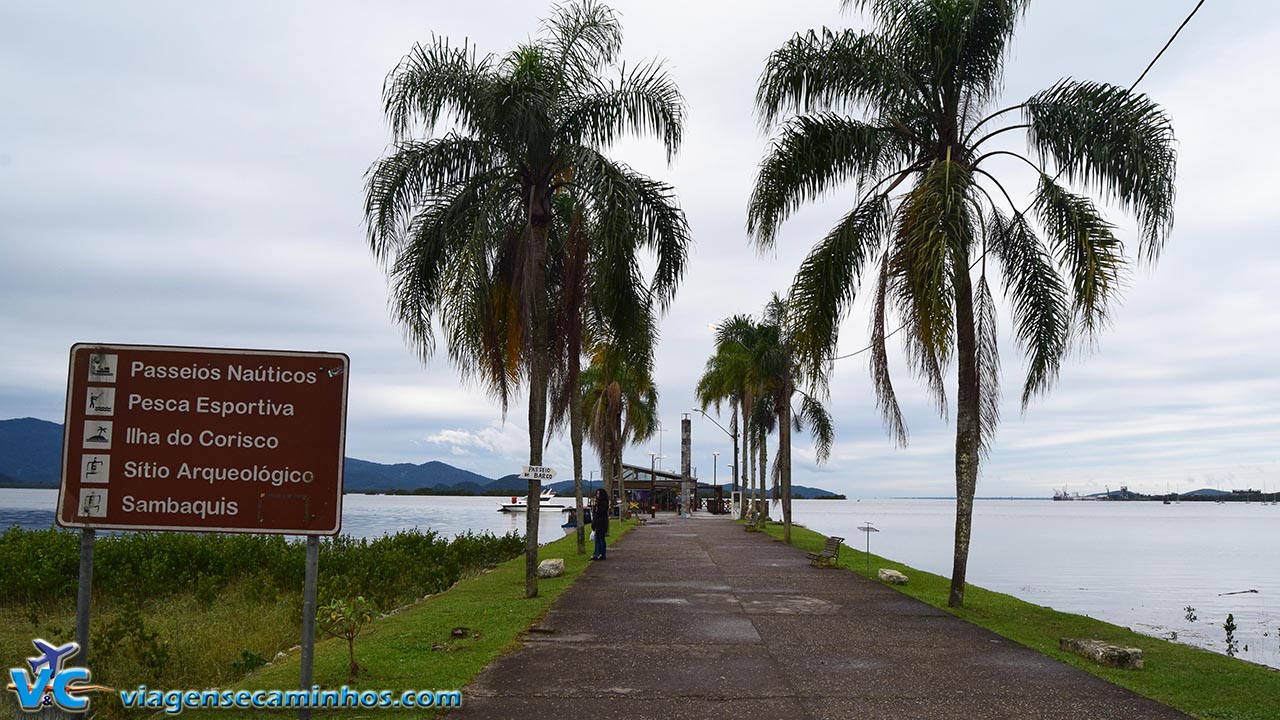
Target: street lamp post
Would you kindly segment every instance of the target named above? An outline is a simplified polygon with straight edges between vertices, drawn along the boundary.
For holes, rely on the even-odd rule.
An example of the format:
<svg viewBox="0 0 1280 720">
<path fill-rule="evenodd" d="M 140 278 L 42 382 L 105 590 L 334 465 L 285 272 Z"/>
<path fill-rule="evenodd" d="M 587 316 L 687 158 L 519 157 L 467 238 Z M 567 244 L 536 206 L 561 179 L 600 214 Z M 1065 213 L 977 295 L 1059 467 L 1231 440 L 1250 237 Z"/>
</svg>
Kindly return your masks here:
<svg viewBox="0 0 1280 720">
<path fill-rule="evenodd" d="M 704 417 L 712 422 L 727 435 L 732 438 L 734 455 L 735 461 L 738 457 L 738 434 L 736 430 L 731 432 L 723 427 L 720 423 L 710 416 L 704 410 L 695 407 L 693 410 L 700 413 Z M 732 486 L 733 492 L 737 492 L 739 488 L 738 485 L 738 479 L 735 472 Z"/>
<path fill-rule="evenodd" d="M 651 463 L 650 488 L 650 496 L 649 500 L 651 508 L 651 518 L 656 517 L 656 491 L 655 462 L 658 454 L 650 451 Z"/>
<path fill-rule="evenodd" d="M 717 472 L 719 451 L 713 451 L 713 474 L 712 493 L 709 501 L 722 499 L 722 492 L 718 485 L 718 477 Z M 717 504 L 717 512 L 723 511 L 723 507 Z"/>
</svg>

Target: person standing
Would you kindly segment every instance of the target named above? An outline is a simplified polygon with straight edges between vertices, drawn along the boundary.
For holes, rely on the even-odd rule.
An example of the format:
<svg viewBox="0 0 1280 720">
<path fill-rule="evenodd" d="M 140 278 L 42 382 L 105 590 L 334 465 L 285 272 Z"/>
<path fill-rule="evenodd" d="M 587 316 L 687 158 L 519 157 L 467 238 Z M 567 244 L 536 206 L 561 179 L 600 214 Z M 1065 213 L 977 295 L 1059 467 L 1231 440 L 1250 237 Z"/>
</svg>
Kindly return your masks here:
<svg viewBox="0 0 1280 720">
<path fill-rule="evenodd" d="M 602 487 L 595 491 L 592 502 L 592 517 L 591 524 L 594 540 L 594 551 L 591 560 L 606 560 L 606 544 L 609 522 L 609 495 Z"/>
</svg>

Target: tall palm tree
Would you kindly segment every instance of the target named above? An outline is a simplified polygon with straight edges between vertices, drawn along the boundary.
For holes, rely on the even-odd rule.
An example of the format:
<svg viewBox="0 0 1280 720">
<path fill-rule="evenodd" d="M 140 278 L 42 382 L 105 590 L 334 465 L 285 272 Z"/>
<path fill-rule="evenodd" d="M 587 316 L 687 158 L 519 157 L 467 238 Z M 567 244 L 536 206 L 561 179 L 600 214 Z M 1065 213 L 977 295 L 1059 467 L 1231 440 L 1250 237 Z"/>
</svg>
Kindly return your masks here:
<svg viewBox="0 0 1280 720">
<path fill-rule="evenodd" d="M 628 444 L 648 440 L 655 434 L 658 422 L 657 408 L 658 394 L 652 379 L 652 353 L 638 346 L 601 342 L 593 348 L 591 363 L 582 373 L 580 392 L 588 423 L 587 439 L 597 449 L 601 464 L 602 481 L 623 504 L 620 516 L 625 515 L 625 493 L 622 463 L 622 452 Z"/>
<path fill-rule="evenodd" d="M 680 144 L 685 108 L 675 85 L 657 61 L 615 69 L 622 33 L 613 10 L 593 0 L 557 6 L 536 37 L 502 56 L 480 55 L 465 41 L 457 47 L 443 37 L 415 47 L 387 77 L 382 96 L 393 139 L 391 151 L 372 166 L 367 176 L 365 209 L 370 247 L 388 265 L 394 314 L 423 360 L 434 351 L 433 317 L 442 324 L 451 358 L 464 375 L 480 379 L 501 400 L 504 414 L 511 391 L 528 382 L 529 464 L 542 465 L 553 340 L 550 325 L 549 242 L 555 231 L 557 197 L 570 194 L 583 213 L 611 235 L 661 251 L 652 289 L 659 306 L 668 304 L 682 273 L 687 230 L 670 188 L 608 158 L 603 151 L 624 135 L 654 136 L 663 143 L 670 161 Z M 526 547 L 526 596 L 536 596 L 538 481 L 530 481 Z M 629 268 L 613 269 L 613 277 L 634 278 Z"/>
<path fill-rule="evenodd" d="M 582 512 L 582 449 L 585 436 L 583 393 L 580 385 L 584 347 L 623 347 L 638 357 L 652 358 L 655 326 L 652 296 L 642 278 L 631 277 L 638 267 L 637 244 L 628 237 L 634 226 L 614 227 L 608 236 L 579 212 L 568 198 L 560 203 L 567 218 L 565 241 L 554 245 L 552 274 L 556 277 L 555 308 L 552 319 L 556 341 L 553 345 L 554 361 L 550 395 L 552 432 L 567 424 L 573 458 L 578 552 L 585 555 L 585 533 Z M 688 243 L 686 237 L 669 246 L 682 252 Z M 664 264 L 660 256 L 656 265 Z"/>
<path fill-rule="evenodd" d="M 755 359 L 755 371 L 765 411 L 772 415 L 779 434 L 778 449 L 773 473 L 782 507 L 785 542 L 791 543 L 792 506 L 791 479 L 792 471 L 791 432 L 810 429 L 815 442 L 816 458 L 819 463 L 825 462 L 829 456 L 834 434 L 831 417 L 819 399 L 828 387 L 823 365 L 813 369 L 807 366 L 803 355 L 796 352 L 795 340 L 786 305 L 775 292 L 766 306 L 756 334 L 756 344 L 752 353 Z M 793 411 L 793 403 L 798 397 L 799 409 Z"/>
<path fill-rule="evenodd" d="M 763 505 L 767 460 L 766 438 L 776 428 L 779 432 L 779 449 L 774 468 L 778 497 L 782 502 L 785 541 L 790 542 L 791 430 L 803 431 L 807 426 L 813 430 L 819 462 L 826 462 L 833 439 L 832 423 L 829 415 L 815 395 L 826 390 L 824 368 L 807 368 L 796 351 L 783 300 L 774 293 L 759 321 L 748 315 L 733 316 L 717 326 L 716 351 L 708 361 L 695 389 L 695 394 L 703 410 L 712 405 L 718 411 L 721 402 L 727 401 L 741 408 L 744 432 L 744 458 L 759 459 L 751 490 L 744 485 L 744 495 L 752 496 Z M 798 393 L 800 397 L 799 411 L 794 413 L 791 403 Z M 803 388 L 812 386 L 814 393 L 806 392 Z"/>
<path fill-rule="evenodd" d="M 703 412 L 712 405 L 718 413 L 722 402 L 728 402 L 731 410 L 736 411 L 742 422 L 734 422 L 741 439 L 741 458 L 735 458 L 736 472 L 741 478 L 743 497 L 750 498 L 751 461 L 754 457 L 748 416 L 754 403 L 754 394 L 750 375 L 751 359 L 748 348 L 754 342 L 755 322 L 750 315 L 736 315 L 725 320 L 716 327 L 715 352 L 708 360 L 695 388 L 695 396 Z M 748 503 L 742 502 L 739 509 L 739 517 L 743 516 Z"/>
<path fill-rule="evenodd" d="M 871 371 L 885 425 L 901 444 L 908 435 L 890 380 L 885 343 L 890 308 L 903 321 L 906 354 L 946 417 L 945 371 L 952 358 L 957 362 L 955 478 L 957 501 L 950 605 L 962 605 L 979 461 L 990 447 L 998 419 L 998 364 L 995 299 L 987 280 L 987 264 L 999 265 L 1016 335 L 1029 360 L 1021 407 L 1051 387 L 1074 334 L 1095 341 L 1120 288 L 1127 262 L 1122 243 L 1086 191 L 1134 215 L 1139 228 L 1138 257 L 1153 263 L 1172 229 L 1176 156 L 1169 116 L 1147 96 L 1104 83 L 1065 79 L 1015 105 L 998 105 L 1005 54 L 1028 0 L 847 0 L 843 6 L 868 11 L 875 28 L 869 32 L 821 30 L 797 35 L 769 56 L 755 96 L 759 116 L 767 126 L 783 120 L 760 167 L 748 210 L 748 229 L 760 248 L 772 247 L 780 224 L 797 208 L 848 182 L 857 189 L 857 203 L 814 247 L 800 267 L 791 290 L 798 350 L 815 366 L 833 359 L 840 325 L 867 275 L 874 277 Z M 1036 192 L 1021 210 L 1006 188 L 1006 170 L 1026 166 L 1036 181 Z M 996 143 L 1014 131 L 1023 131 L 1032 152 L 1023 154 Z"/>
</svg>

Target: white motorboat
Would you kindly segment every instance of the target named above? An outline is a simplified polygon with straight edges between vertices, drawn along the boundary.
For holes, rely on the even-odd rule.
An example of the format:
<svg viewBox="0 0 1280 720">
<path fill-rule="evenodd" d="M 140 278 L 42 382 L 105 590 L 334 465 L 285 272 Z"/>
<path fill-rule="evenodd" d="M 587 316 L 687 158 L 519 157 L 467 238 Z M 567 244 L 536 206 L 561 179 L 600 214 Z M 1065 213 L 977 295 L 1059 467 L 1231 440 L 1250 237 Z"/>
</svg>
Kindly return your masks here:
<svg viewBox="0 0 1280 720">
<path fill-rule="evenodd" d="M 539 503 L 539 511 L 570 511 L 572 507 L 561 502 L 554 491 L 548 489 L 541 492 Z M 511 502 L 500 504 L 499 512 L 526 512 L 528 508 L 527 496 L 521 495 L 519 496 L 511 496 Z"/>
</svg>

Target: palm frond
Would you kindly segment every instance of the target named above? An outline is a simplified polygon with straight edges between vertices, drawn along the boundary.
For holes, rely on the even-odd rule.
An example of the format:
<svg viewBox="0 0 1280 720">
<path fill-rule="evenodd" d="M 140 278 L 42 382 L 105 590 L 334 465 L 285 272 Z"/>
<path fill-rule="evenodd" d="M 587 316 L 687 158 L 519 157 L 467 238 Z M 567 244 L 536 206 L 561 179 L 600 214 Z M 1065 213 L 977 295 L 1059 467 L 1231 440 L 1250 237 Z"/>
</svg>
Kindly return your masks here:
<svg viewBox="0 0 1280 720">
<path fill-rule="evenodd" d="M 876 287 L 875 304 L 872 314 L 871 352 L 869 366 L 876 394 L 877 406 L 881 413 L 883 423 L 899 446 L 905 446 L 908 442 L 908 430 L 894 391 L 889 370 L 886 342 L 886 303 L 889 284 L 889 255 L 886 253 L 882 262 Z"/>
<path fill-rule="evenodd" d="M 1087 197 L 1074 194 L 1059 186 L 1046 176 L 1041 176 L 1039 190 L 1032 208 L 1045 232 L 1059 263 L 1071 278 L 1073 306 L 1080 328 L 1086 339 L 1091 340 L 1107 322 L 1110 301 L 1120 294 L 1124 263 L 1123 245 L 1114 235 L 1113 226 L 1104 219 Z"/>
<path fill-rule="evenodd" d="M 669 163 L 680 148 L 686 111 L 683 97 L 660 61 L 650 61 L 628 69 L 625 65 L 620 69 L 619 77 L 598 90 L 571 99 L 564 110 L 559 132 L 563 143 L 582 144 L 598 148 L 607 148 L 625 134 L 657 137 L 663 142 Z"/>
<path fill-rule="evenodd" d="M 907 149 L 897 135 L 887 129 L 828 113 L 796 117 L 786 123 L 772 142 L 759 168 L 748 207 L 747 229 L 760 249 L 772 249 L 779 225 L 802 205 L 819 199 L 845 182 L 853 180 L 860 196 L 865 185 L 881 176 L 893 162 L 906 156 Z"/>
<path fill-rule="evenodd" d="M 865 109 L 900 105 L 904 97 L 916 91 L 914 87 L 903 84 L 892 49 L 877 35 L 849 30 L 834 31 L 825 28 L 820 32 L 798 33 L 770 55 L 758 83 L 755 101 L 757 115 L 765 126 L 772 125 L 779 117 L 791 113 L 810 113 L 830 110 L 839 112 L 860 108 Z"/>
<path fill-rule="evenodd" d="M 915 66 L 913 70 L 925 72 L 934 83 L 962 89 L 972 96 L 971 103 L 986 103 L 1000 88 L 1004 58 L 1015 27 L 1029 6 L 1029 0 L 971 0 L 967 2 L 938 2 L 915 0 L 847 0 L 841 5 L 870 12 L 889 47 L 896 47 L 900 56 L 928 61 L 925 67 Z"/>
<path fill-rule="evenodd" d="M 947 415 L 943 371 L 953 353 L 955 326 L 953 301 L 954 295 L 953 273 L 967 272 L 967 259 L 973 243 L 972 217 L 969 197 L 973 180 L 963 165 L 948 157 L 934 163 L 910 192 L 899 210 L 898 244 L 894 246 L 890 259 L 889 272 L 891 281 L 889 294 L 895 299 L 897 312 L 911 327 L 904 340 L 908 358 L 916 372 L 927 384 L 942 416 Z"/>
<path fill-rule="evenodd" d="M 556 4 L 551 15 L 542 22 L 544 41 L 556 59 L 558 75 L 567 79 L 559 81 L 572 85 L 593 79 L 596 74 L 615 60 L 621 49 L 622 41 L 621 27 L 616 14 L 611 8 L 596 0 L 584 0 L 580 2 L 567 2 Z"/>
<path fill-rule="evenodd" d="M 646 248 L 656 256 L 656 266 L 648 289 L 658 307 L 664 309 L 669 305 L 685 270 L 688 249 L 692 241 L 686 217 L 676 202 L 674 190 L 670 185 L 653 179 L 584 148 L 579 150 L 580 161 L 577 165 L 574 182 L 592 202 L 593 222 L 601 236 L 611 244 L 604 250 L 612 262 L 622 262 L 626 257 L 634 264 L 637 248 Z M 639 275 L 638 269 L 633 273 L 626 273 L 634 279 Z"/>
<path fill-rule="evenodd" d="M 1021 397 L 1021 406 L 1024 412 L 1033 396 L 1048 391 L 1058 376 L 1061 361 L 1065 354 L 1071 330 L 1071 311 L 1067 295 L 1068 291 L 1051 258 L 1029 223 L 1021 216 L 1007 218 L 994 209 L 989 216 L 987 229 L 989 248 L 1000 263 L 1004 279 L 1004 288 L 1012 306 L 1014 332 L 1028 359 L 1027 375 Z"/>
<path fill-rule="evenodd" d="M 802 430 L 807 426 L 809 433 L 814 438 L 816 459 L 819 464 L 825 463 L 829 459 L 834 440 L 834 424 L 828 411 L 818 400 L 806 393 L 801 393 L 801 403 L 799 412 L 795 414 L 797 430 Z"/>
<path fill-rule="evenodd" d="M 867 263 L 874 258 L 882 246 L 892 217 L 889 200 L 886 195 L 877 195 L 870 198 L 852 210 L 813 248 L 798 269 L 789 294 L 789 306 L 792 310 L 791 324 L 795 329 L 794 337 L 797 353 L 803 357 L 807 366 L 818 368 L 826 366 L 834 354 L 840 324 L 857 296 L 861 276 Z"/>
<path fill-rule="evenodd" d="M 493 58 L 490 54 L 478 59 L 475 50 L 465 39 L 461 46 L 453 46 L 447 38 L 433 37 L 429 45 L 416 44 L 385 79 L 383 89 L 383 108 L 395 139 L 404 139 L 411 131 L 416 121 L 429 130 L 442 119 L 455 121 L 470 129 L 475 129 L 484 113 L 482 99 L 492 68 Z"/>
<path fill-rule="evenodd" d="M 483 210 L 494 194 L 495 174 L 474 176 L 466 182 L 456 184 L 433 198 L 433 202 L 420 208 L 397 243 L 387 245 L 392 312 L 404 329 L 406 337 L 424 363 L 433 352 L 435 343 L 430 318 L 440 310 L 441 303 L 450 291 L 448 262 L 462 252 L 477 227 L 482 227 L 488 222 Z M 478 270 L 476 265 L 468 264 L 459 274 L 470 275 Z"/>
<path fill-rule="evenodd" d="M 493 170 L 494 164 L 489 148 L 474 139 L 451 133 L 442 137 L 423 142 L 407 141 L 396 144 L 394 152 L 376 162 L 366 174 L 364 207 L 368 238 L 372 251 L 379 260 L 386 261 L 419 203 L 429 202 L 457 183 Z"/>
<path fill-rule="evenodd" d="M 1024 106 L 1030 142 L 1040 155 L 1042 164 L 1052 158 L 1068 181 L 1101 193 L 1135 215 L 1142 232 L 1140 257 L 1155 261 L 1172 227 L 1175 194 L 1176 153 L 1170 117 L 1146 95 L 1108 84 L 1065 79 L 1031 98 Z"/>
<path fill-rule="evenodd" d="M 1000 367 L 995 303 L 985 276 L 980 274 L 974 296 L 976 348 L 976 369 L 979 387 L 978 418 L 979 450 L 984 457 L 989 454 L 999 422 L 1000 378 Z"/>
<path fill-rule="evenodd" d="M 506 148 L 514 163 L 522 167 L 531 183 L 543 184 L 548 181 L 543 175 L 550 172 L 550 167 L 557 152 L 555 115 L 564 96 L 570 92 L 556 83 L 552 58 L 545 47 L 533 44 L 520 46 L 503 57 L 494 78 L 490 82 L 487 113 L 488 124 L 483 129 L 483 139 Z"/>
</svg>

